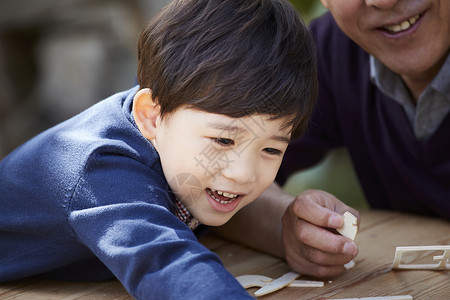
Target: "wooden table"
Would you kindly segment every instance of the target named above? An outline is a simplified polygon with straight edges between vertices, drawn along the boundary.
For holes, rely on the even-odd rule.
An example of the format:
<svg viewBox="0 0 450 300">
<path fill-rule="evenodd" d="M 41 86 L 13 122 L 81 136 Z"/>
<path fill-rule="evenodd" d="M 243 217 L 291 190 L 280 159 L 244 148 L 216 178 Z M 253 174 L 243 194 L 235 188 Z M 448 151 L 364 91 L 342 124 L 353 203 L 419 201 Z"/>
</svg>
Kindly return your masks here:
<svg viewBox="0 0 450 300">
<path fill-rule="evenodd" d="M 331 281 L 325 281 L 324 287 L 308 288 L 297 288 L 287 287 L 273 293 L 257 298 L 262 300 L 269 299 L 333 299 L 404 295 L 412 295 L 415 300 L 450 300 L 450 271 L 391 270 L 396 246 L 441 245 L 450 245 L 450 221 L 441 219 L 420 217 L 392 212 L 374 211 L 361 211 L 362 221 L 359 232 L 355 240 L 359 247 L 359 255 L 354 259 L 356 266 Z M 8 283 L 0 284 L 0 299 L 31 299 L 35 300 L 72 299 L 132 299 L 118 281 L 113 281 L 98 283 L 48 281 L 32 278 Z M 202 238 L 201 242 L 220 256 L 228 270 L 235 276 L 254 274 L 277 278 L 290 271 L 289 267 L 281 260 L 209 234 Z M 433 263 L 432 256 L 438 254 L 419 252 L 404 257 L 405 262 L 417 263 L 420 256 L 426 256 L 427 261 L 422 263 Z M 258 288 L 252 288 L 247 290 L 252 295 Z M 298 279 L 313 280 L 317 279 L 303 276 Z"/>
</svg>

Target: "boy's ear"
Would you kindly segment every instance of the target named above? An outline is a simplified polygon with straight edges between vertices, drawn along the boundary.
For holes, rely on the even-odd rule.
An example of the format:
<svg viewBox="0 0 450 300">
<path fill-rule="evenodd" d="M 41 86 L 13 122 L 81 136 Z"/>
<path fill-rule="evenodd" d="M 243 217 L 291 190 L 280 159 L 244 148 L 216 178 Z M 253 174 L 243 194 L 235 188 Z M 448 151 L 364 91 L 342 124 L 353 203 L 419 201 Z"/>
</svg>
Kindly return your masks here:
<svg viewBox="0 0 450 300">
<path fill-rule="evenodd" d="M 160 120 L 160 105 L 153 99 L 151 89 L 145 88 L 138 91 L 134 97 L 133 104 L 133 116 L 136 123 L 139 129 L 143 136 L 150 140 L 154 139 L 156 135 L 156 129 L 159 124 Z"/>
</svg>

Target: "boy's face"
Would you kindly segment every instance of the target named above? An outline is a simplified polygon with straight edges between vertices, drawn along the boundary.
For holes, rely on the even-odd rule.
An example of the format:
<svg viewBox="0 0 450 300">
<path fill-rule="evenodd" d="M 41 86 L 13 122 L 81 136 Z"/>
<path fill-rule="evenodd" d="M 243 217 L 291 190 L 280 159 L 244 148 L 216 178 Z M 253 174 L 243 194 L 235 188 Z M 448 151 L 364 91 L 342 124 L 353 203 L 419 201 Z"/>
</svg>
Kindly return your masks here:
<svg viewBox="0 0 450 300">
<path fill-rule="evenodd" d="M 408 78 L 419 80 L 425 76 L 436 74 L 442 64 L 450 47 L 450 0 L 445 0 L 320 0 L 330 10 L 339 26 L 347 35 L 369 53 L 374 56 L 396 73 Z"/>
<path fill-rule="evenodd" d="M 221 115 L 185 108 L 181 108 L 174 113 L 162 119 L 158 117 L 155 137 L 152 141 L 160 156 L 164 174 L 172 190 L 188 209 L 194 217 L 204 224 L 212 226 L 218 226 L 224 224 L 240 209 L 254 200 L 273 182 L 290 138 L 290 128 L 283 129 L 283 125 L 288 119 L 268 120 L 269 116 L 263 115 L 250 116 L 236 119 Z"/>
</svg>

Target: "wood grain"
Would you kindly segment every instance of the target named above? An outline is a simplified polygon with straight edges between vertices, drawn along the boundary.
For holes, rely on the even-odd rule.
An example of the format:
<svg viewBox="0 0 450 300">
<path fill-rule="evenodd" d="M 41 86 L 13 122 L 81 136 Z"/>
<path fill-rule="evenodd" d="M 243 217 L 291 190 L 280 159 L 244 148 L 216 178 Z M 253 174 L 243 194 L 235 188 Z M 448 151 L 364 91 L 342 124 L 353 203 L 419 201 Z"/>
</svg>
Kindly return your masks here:
<svg viewBox="0 0 450 300">
<path fill-rule="evenodd" d="M 330 281 L 325 281 L 324 288 L 294 288 L 288 287 L 258 299 L 312 299 L 316 300 L 404 295 L 412 295 L 415 300 L 450 300 L 450 271 L 421 271 L 411 270 L 393 271 L 391 267 L 397 246 L 444 245 L 450 245 L 450 222 L 446 220 L 384 211 L 361 211 L 362 222 L 355 240 L 359 248 L 359 254 L 354 260 L 356 265 L 340 276 Z M 275 258 L 235 244 L 230 244 L 216 248 L 214 246 L 220 238 L 209 235 L 201 241 L 208 246 L 222 258 L 226 266 L 233 275 L 237 276 L 249 274 L 265 275 L 272 278 L 276 278 L 291 270 L 284 262 Z M 420 253 L 409 258 L 411 263 L 421 260 Z M 247 289 L 252 296 L 257 288 Z M 303 275 L 302 279 L 318 280 Z M 428 260 L 432 261 L 432 255 Z"/>
<path fill-rule="evenodd" d="M 361 212 L 362 222 L 355 240 L 359 247 L 359 254 L 354 260 L 357 265 L 331 281 L 325 281 L 324 287 L 307 288 L 303 287 L 287 287 L 257 299 L 313 299 L 317 300 L 404 295 L 412 295 L 415 300 L 450 300 L 450 274 L 448 270 L 441 271 L 419 270 L 402 270 L 394 271 L 391 269 L 396 246 L 450 245 L 450 224 L 448 220 L 422 217 L 400 213 L 368 210 Z M 0 299 L 67 300 L 84 299 L 107 300 L 116 299 L 120 300 L 133 299 L 118 281 L 99 282 L 66 282 L 43 280 L 37 277 L 0 284 Z M 201 239 L 202 243 L 220 256 L 227 269 L 235 276 L 256 274 L 277 278 L 290 271 L 285 262 L 279 259 L 228 241 L 209 233 Z M 425 259 L 421 253 L 407 257 L 408 262 L 415 263 Z M 302 276 L 303 280 L 319 280 L 316 278 Z M 247 290 L 252 295 L 259 288 L 251 288 Z"/>
</svg>

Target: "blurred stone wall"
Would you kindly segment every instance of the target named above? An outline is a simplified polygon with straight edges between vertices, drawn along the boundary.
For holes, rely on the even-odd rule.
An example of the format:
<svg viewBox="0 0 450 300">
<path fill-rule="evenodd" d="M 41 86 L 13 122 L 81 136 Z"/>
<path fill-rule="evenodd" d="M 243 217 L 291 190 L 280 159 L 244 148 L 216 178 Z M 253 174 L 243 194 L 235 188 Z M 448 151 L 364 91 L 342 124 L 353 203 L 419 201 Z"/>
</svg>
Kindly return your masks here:
<svg viewBox="0 0 450 300">
<path fill-rule="evenodd" d="M 139 33 L 147 20 L 158 10 L 167 4 L 169 0 L 6 0 L 0 0 L 0 159 L 15 148 L 36 134 L 76 114 L 113 93 L 127 89 L 135 84 L 137 59 L 136 48 Z"/>
</svg>

